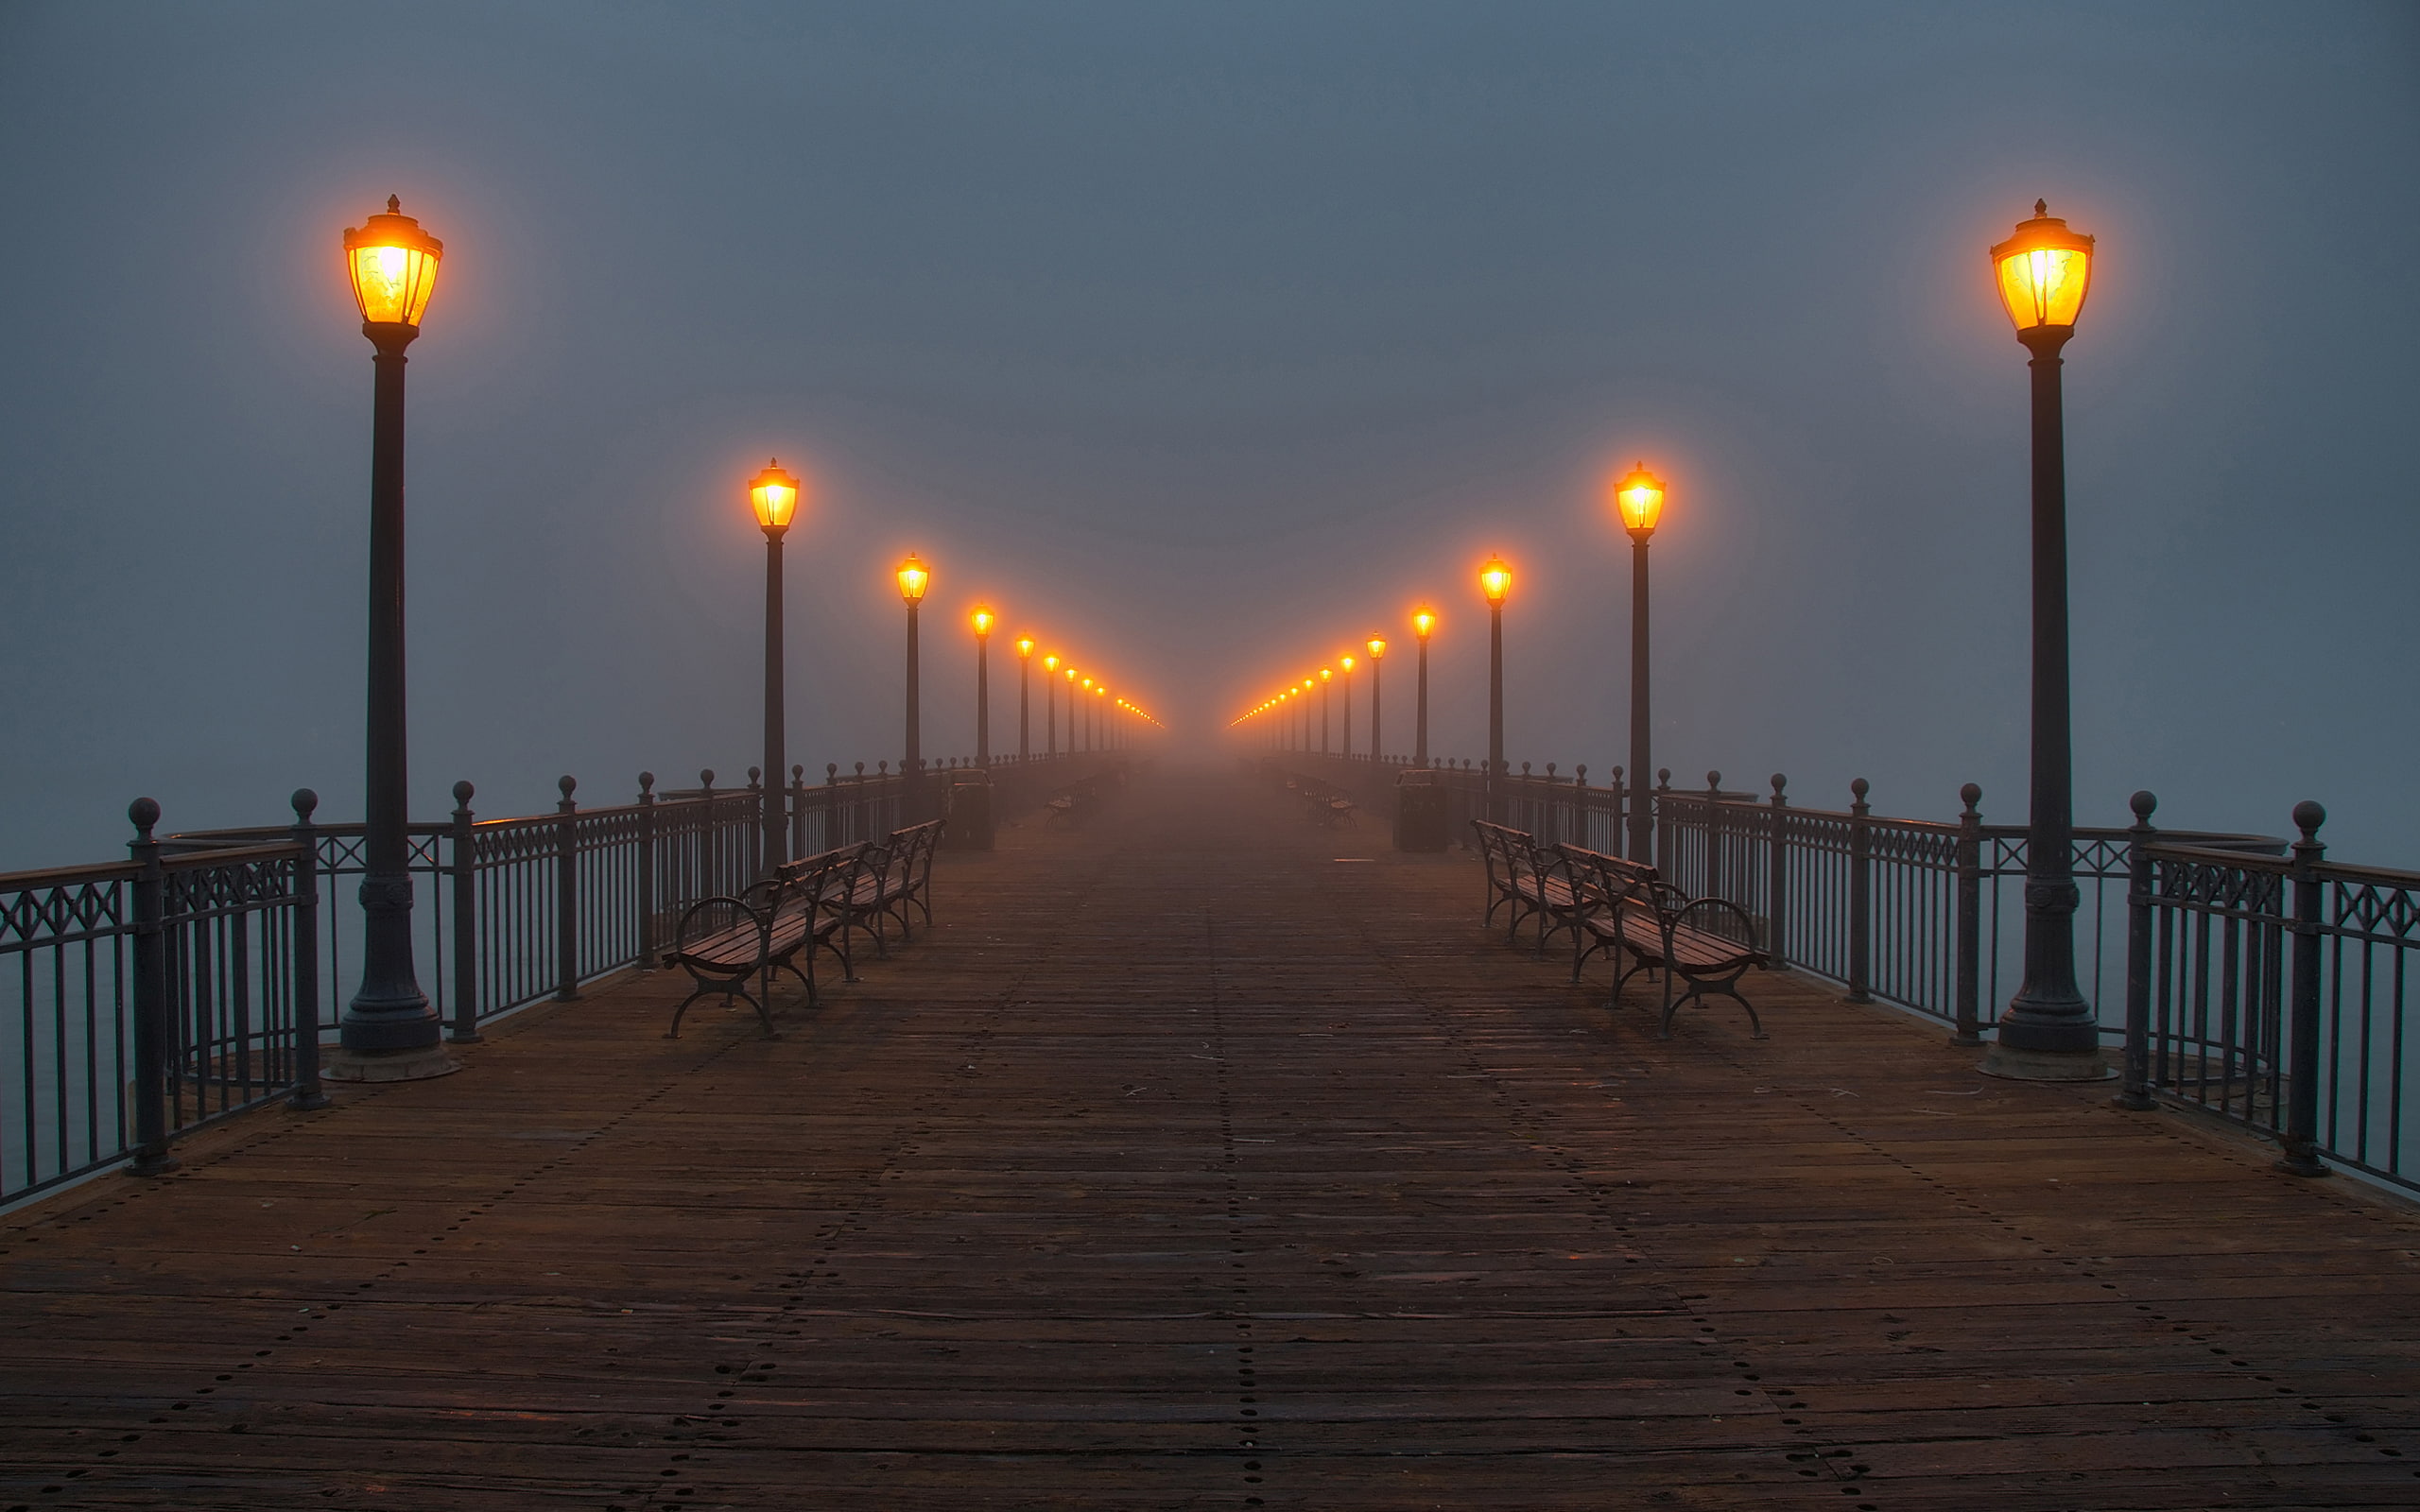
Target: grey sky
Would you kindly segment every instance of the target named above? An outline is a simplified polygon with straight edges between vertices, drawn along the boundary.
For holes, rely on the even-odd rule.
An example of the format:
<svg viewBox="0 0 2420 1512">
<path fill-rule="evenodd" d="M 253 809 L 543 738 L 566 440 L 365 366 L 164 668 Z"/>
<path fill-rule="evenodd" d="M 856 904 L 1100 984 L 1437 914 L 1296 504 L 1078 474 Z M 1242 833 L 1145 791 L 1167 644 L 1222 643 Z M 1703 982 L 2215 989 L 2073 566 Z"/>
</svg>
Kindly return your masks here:
<svg viewBox="0 0 2420 1512">
<path fill-rule="evenodd" d="M 1490 548 L 1512 558 L 1510 754 L 1603 768 L 1622 758 L 1627 579 L 1600 480 L 1644 456 L 1674 490 L 1656 551 L 1658 762 L 1753 782 L 1786 769 L 1797 801 L 1832 807 L 1865 774 L 1883 812 L 1945 815 L 1972 779 L 1994 817 L 2022 817 L 2025 659 L 2025 366 L 1990 291 L 1983 250 L 2041 198 L 2101 242 L 2091 303 L 2068 357 L 2079 817 L 2115 823 L 2137 785 L 2176 823 L 2279 829 L 2293 799 L 2322 799 L 2339 853 L 2420 866 L 2411 779 L 2420 389 L 2420 8 L 2396 4 L 2033 6 L 1197 5 L 543 6 L 105 6 L 0 7 L 0 868 L 107 855 L 139 791 L 181 827 L 272 819 L 298 782 L 358 812 L 370 366 L 336 259 L 337 234 L 395 193 L 448 246 L 442 283 L 410 369 L 412 776 L 423 813 L 468 776 L 486 813 L 528 812 L 571 770 L 596 802 L 627 797 L 636 771 L 742 770 L 755 743 L 759 549 L 738 486 L 770 453 L 813 480 L 791 546 L 791 751 L 811 764 L 897 756 L 899 610 L 887 570 L 911 545 L 933 565 L 926 749 L 971 750 L 972 649 L 957 627 L 977 594 L 1203 735 L 1268 687 L 1431 596 L 1444 615 L 1433 670 L 1438 750 L 1480 754 L 1482 616 L 1470 573 Z"/>
</svg>

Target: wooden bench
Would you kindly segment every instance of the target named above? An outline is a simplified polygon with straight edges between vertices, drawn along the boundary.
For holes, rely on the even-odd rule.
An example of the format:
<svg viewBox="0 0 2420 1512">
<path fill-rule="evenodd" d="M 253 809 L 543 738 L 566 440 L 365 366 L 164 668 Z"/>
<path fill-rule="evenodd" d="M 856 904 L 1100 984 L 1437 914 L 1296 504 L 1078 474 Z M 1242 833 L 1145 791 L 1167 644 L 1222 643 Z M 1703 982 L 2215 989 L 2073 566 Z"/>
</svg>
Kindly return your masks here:
<svg viewBox="0 0 2420 1512">
<path fill-rule="evenodd" d="M 1288 781 L 1288 785 L 1305 800 L 1308 816 L 1323 825 L 1352 824 L 1357 808 L 1341 792 L 1316 779 L 1305 777 Z"/>
<path fill-rule="evenodd" d="M 1099 799 L 1098 778 L 1085 778 L 1071 782 L 1056 790 L 1045 804 L 1044 823 L 1046 827 L 1055 823 L 1064 827 L 1073 827 Z"/>
<path fill-rule="evenodd" d="M 721 991 L 727 1008 L 744 1000 L 755 1010 L 769 1038 L 777 1034 L 769 1006 L 772 975 L 786 969 L 806 986 L 810 1005 L 819 1000 L 812 953 L 818 948 L 833 949 L 849 968 L 846 946 L 847 899 L 872 848 L 859 842 L 786 866 L 738 897 L 719 896 L 700 900 L 683 912 L 666 960 L 687 971 L 696 986 L 676 1008 L 666 1038 L 676 1038 L 688 1006 L 712 992 Z M 808 957 L 804 971 L 797 963 L 802 952 Z"/>
<path fill-rule="evenodd" d="M 1491 923 L 1498 907 L 1510 909 L 1507 942 L 1516 938 L 1522 921 L 1534 919 L 1538 927 L 1536 949 L 1541 954 L 1550 935 L 1569 929 L 1577 940 L 1582 900 L 1560 853 L 1538 848 L 1529 833 L 1477 818 L 1472 821 L 1487 879 L 1487 921 Z"/>
<path fill-rule="evenodd" d="M 1658 1034 L 1668 1039 L 1673 1019 L 1682 1005 L 1711 993 L 1731 997 L 1747 1011 L 1754 1039 L 1767 1038 L 1754 1005 L 1737 988 L 1745 971 L 1769 965 L 1751 917 L 1738 904 L 1722 898 L 1689 899 L 1661 880 L 1652 867 L 1566 844 L 1556 848 L 1578 901 L 1575 913 L 1574 982 L 1587 957 L 1602 950 L 1619 963 L 1626 954 L 1632 964 L 1618 971 L 1608 1003 L 1616 1003 L 1629 978 L 1642 971 L 1661 972 L 1664 995 Z M 1686 990 L 1675 999 L 1674 978 L 1686 982 Z"/>
<path fill-rule="evenodd" d="M 931 922 L 930 876 L 942 821 L 930 820 L 893 832 L 881 846 L 872 847 L 851 883 L 845 902 L 843 929 L 867 933 L 874 939 L 878 956 L 888 957 L 888 920 L 897 920 L 904 942 L 912 938 L 912 912 L 921 912 L 927 925 Z"/>
</svg>

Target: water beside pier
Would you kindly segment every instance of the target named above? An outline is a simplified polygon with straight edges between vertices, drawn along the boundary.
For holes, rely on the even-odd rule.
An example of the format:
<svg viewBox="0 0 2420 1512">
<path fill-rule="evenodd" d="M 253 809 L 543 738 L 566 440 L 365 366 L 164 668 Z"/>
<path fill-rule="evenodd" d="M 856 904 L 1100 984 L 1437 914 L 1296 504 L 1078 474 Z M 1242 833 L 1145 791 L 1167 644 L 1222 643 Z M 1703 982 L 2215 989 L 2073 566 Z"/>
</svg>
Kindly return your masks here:
<svg viewBox="0 0 2420 1512">
<path fill-rule="evenodd" d="M 786 992 L 780 1040 L 713 1005 L 664 1040 L 680 973 L 632 974 L 498 1024 L 444 1080 L 340 1091 L 325 1113 L 255 1112 L 196 1135 L 166 1179 L 112 1176 L 11 1215 L 0 1228 L 0 1505 L 597 1507 L 1772 1506 L 1875 1509 L 2409 1505 L 2420 1500 L 2420 1217 L 2349 1182 L 2284 1178 L 2261 1147 L 2168 1113 L 2119 1112 L 2106 1090 L 1986 1081 L 1937 1030 L 1789 975 L 1750 978 L 1772 1039 L 1720 1004 L 1657 1040 L 1647 988 L 1608 1014 L 1604 981 L 1483 938 L 1474 862 L 1392 852 L 1376 824 L 1314 831 L 1282 796 L 1219 772 L 1167 770 L 1140 781 L 1081 829 L 1011 828 L 991 854 L 947 854 L 936 875 L 938 927 L 810 1010 Z"/>
</svg>

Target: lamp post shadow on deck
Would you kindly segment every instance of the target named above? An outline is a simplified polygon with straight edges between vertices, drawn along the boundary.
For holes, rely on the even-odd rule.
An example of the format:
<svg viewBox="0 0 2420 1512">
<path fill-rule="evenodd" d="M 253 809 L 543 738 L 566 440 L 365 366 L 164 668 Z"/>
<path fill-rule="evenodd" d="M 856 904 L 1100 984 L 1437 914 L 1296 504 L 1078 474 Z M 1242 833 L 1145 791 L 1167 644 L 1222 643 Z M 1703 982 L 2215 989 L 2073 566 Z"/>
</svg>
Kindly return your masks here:
<svg viewBox="0 0 2420 1512">
<path fill-rule="evenodd" d="M 903 818 L 911 824 L 925 818 L 923 769 L 921 747 L 919 607 L 929 586 L 929 572 L 913 552 L 897 568 L 896 578 L 907 611 L 906 644 L 905 752 L 901 767 L 904 796 Z"/>
<path fill-rule="evenodd" d="M 1434 611 L 1426 606 L 1414 610 L 1412 619 L 1417 644 L 1416 671 L 1416 708 L 1414 765 L 1426 768 L 1429 764 L 1428 727 L 1428 652 L 1430 637 L 1437 621 Z"/>
<path fill-rule="evenodd" d="M 1503 728 L 1504 715 L 1502 608 L 1509 592 L 1511 570 L 1493 554 L 1479 574 L 1480 587 L 1490 609 L 1491 629 L 1489 674 L 1489 731 L 1488 770 L 1485 777 L 1485 806 L 1490 822 L 1503 823 L 1502 799 L 1505 764 Z"/>
<path fill-rule="evenodd" d="M 2100 1048 L 2097 1016 L 2076 983 L 2073 919 L 2080 902 L 2071 866 L 2073 842 L 2068 622 L 2061 350 L 2071 336 L 2088 287 L 2094 239 L 2072 232 L 2038 199 L 2033 216 L 1990 252 L 2004 306 L 2031 355 L 2032 594 L 2031 779 L 2023 983 L 2002 1014 L 1980 1070 L 2003 1077 L 2043 1080 L 2101 1080 L 2113 1074 Z"/>
<path fill-rule="evenodd" d="M 767 542 L 765 602 L 764 711 L 765 773 L 777 775 L 785 770 L 784 609 L 783 542 L 800 496 L 800 479 L 778 467 L 777 457 L 747 486 L 751 503 Z M 786 859 L 787 826 L 781 782 L 775 775 L 765 782 L 760 816 L 765 871 L 768 876 Z"/>
<path fill-rule="evenodd" d="M 443 1048 L 440 1017 L 416 980 L 411 921 L 414 900 L 409 860 L 405 655 L 405 351 L 417 335 L 436 281 L 443 248 L 389 197 L 387 211 L 342 233 L 349 277 L 374 355 L 363 874 L 358 895 L 364 910 L 361 985 L 339 1019 L 340 1048 L 323 1067 L 330 1079 L 362 1081 L 420 1080 L 459 1069 Z"/>
<path fill-rule="evenodd" d="M 1649 541 L 1658 524 L 1666 492 L 1664 485 L 1640 463 L 1614 488 L 1616 504 L 1623 527 L 1633 541 L 1631 717 L 1629 771 L 1642 775 L 1650 769 L 1651 749 Z M 1636 782 L 1628 796 L 1628 859 L 1652 865 L 1653 818 L 1643 782 Z"/>
</svg>

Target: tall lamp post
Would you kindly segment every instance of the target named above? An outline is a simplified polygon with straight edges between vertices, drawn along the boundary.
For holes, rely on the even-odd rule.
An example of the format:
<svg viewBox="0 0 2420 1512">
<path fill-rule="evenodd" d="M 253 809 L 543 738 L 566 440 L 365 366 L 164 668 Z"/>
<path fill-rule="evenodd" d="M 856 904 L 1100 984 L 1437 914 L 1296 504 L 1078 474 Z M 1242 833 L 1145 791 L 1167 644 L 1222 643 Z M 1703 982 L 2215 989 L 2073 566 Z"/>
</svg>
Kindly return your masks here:
<svg viewBox="0 0 2420 1512">
<path fill-rule="evenodd" d="M 1106 751 L 1111 746 L 1106 683 L 1096 685 L 1095 693 L 1096 720 L 1098 728 L 1101 748 Z"/>
<path fill-rule="evenodd" d="M 1666 494 L 1664 485 L 1640 463 L 1614 488 L 1619 519 L 1632 541 L 1632 651 L 1628 834 L 1629 859 L 1644 863 L 1652 862 L 1652 818 L 1644 775 L 1651 770 L 1649 541 L 1658 524 Z"/>
<path fill-rule="evenodd" d="M 929 572 L 913 552 L 896 569 L 896 580 L 907 610 L 905 743 L 902 769 L 907 798 L 906 816 L 911 822 L 925 817 L 921 740 L 919 626 L 919 607 L 929 587 Z"/>
<path fill-rule="evenodd" d="M 1078 752 L 1077 727 L 1078 712 L 1077 703 L 1079 671 L 1071 665 L 1064 668 L 1064 678 L 1068 690 L 1067 723 L 1067 739 L 1068 754 L 1072 757 Z"/>
<path fill-rule="evenodd" d="M 1492 822 L 1501 822 L 1501 794 L 1504 783 L 1502 611 L 1511 582 L 1511 570 L 1493 554 L 1479 573 L 1479 582 L 1491 614 L 1489 734 L 1489 767 L 1486 789 L 1487 809 Z"/>
<path fill-rule="evenodd" d="M 1372 707 L 1370 742 L 1371 759 L 1374 762 L 1383 761 L 1382 688 L 1381 662 L 1388 644 L 1383 636 L 1374 633 L 1368 638 L 1366 644 L 1370 659 L 1372 692 Z"/>
<path fill-rule="evenodd" d="M 988 639 L 997 618 L 987 606 L 978 604 L 970 614 L 970 624 L 977 643 L 977 765 L 987 769 L 990 763 L 988 722 Z"/>
<path fill-rule="evenodd" d="M 1091 698 L 1087 697 L 1083 701 L 1082 713 L 1083 748 L 1087 754 L 1094 750 L 1094 717 Z M 1089 695 L 1095 686 L 1094 679 L 1088 677 L 1080 679 L 1080 685 L 1084 694 Z M 1071 743 L 1073 739 L 1073 732 L 1071 729 Z"/>
<path fill-rule="evenodd" d="M 1330 753 L 1329 688 L 1334 676 L 1333 668 L 1323 666 L 1319 669 L 1320 754 L 1326 755 Z"/>
<path fill-rule="evenodd" d="M 1037 642 L 1029 635 L 1023 635 L 1016 641 L 1015 647 L 1019 660 L 1019 730 L 1018 759 L 1021 764 L 1030 760 L 1029 738 L 1029 704 L 1030 662 Z"/>
<path fill-rule="evenodd" d="M 786 827 L 783 811 L 784 783 L 778 775 L 786 771 L 783 642 L 784 607 L 783 541 L 800 497 L 800 481 L 773 460 L 747 485 L 750 501 L 767 541 L 765 603 L 764 768 L 766 775 L 760 817 L 767 873 L 786 860 Z"/>
<path fill-rule="evenodd" d="M 2071 747 L 2061 350 L 2072 335 L 2087 289 L 2095 239 L 2073 232 L 2037 200 L 2034 217 L 2019 223 L 2011 238 L 1990 249 L 1999 293 L 2020 342 L 2031 352 L 2032 594 L 2031 788 L 2023 982 L 1999 1021 L 1996 1041 L 1985 1055 L 1984 1071 L 2029 1079 L 2092 1080 L 2109 1074 L 2100 1053 L 2095 1014 L 2075 981 L 2073 923 L 2080 898 L 2072 874 Z"/>
<path fill-rule="evenodd" d="M 364 875 L 358 893 L 365 914 L 361 985 L 340 1018 L 342 1055 L 328 1069 L 338 1077 L 436 1075 L 455 1068 L 441 1049 L 440 1018 L 416 981 L 411 927 L 413 886 L 408 868 L 405 650 L 405 350 L 417 335 L 436 281 L 443 248 L 389 197 L 387 211 L 342 233 L 350 282 L 373 352 L 373 415 L 367 693 Z M 388 1062 L 373 1074 L 365 1068 L 370 1061 Z"/>
<path fill-rule="evenodd" d="M 1060 659 L 1055 653 L 1044 656 L 1046 700 L 1046 757 L 1055 759 L 1057 752 L 1056 675 L 1060 665 Z"/>
<path fill-rule="evenodd" d="M 1424 606 L 1414 611 L 1412 621 L 1417 642 L 1416 673 L 1416 718 L 1414 765 L 1422 767 L 1428 766 L 1428 655 L 1429 640 L 1438 618 L 1433 610 Z"/>
<path fill-rule="evenodd" d="M 1348 654 L 1341 657 L 1339 663 L 1341 674 L 1341 730 L 1340 750 L 1344 758 L 1348 760 L 1352 757 L 1351 721 L 1351 677 L 1356 660 Z"/>
</svg>

